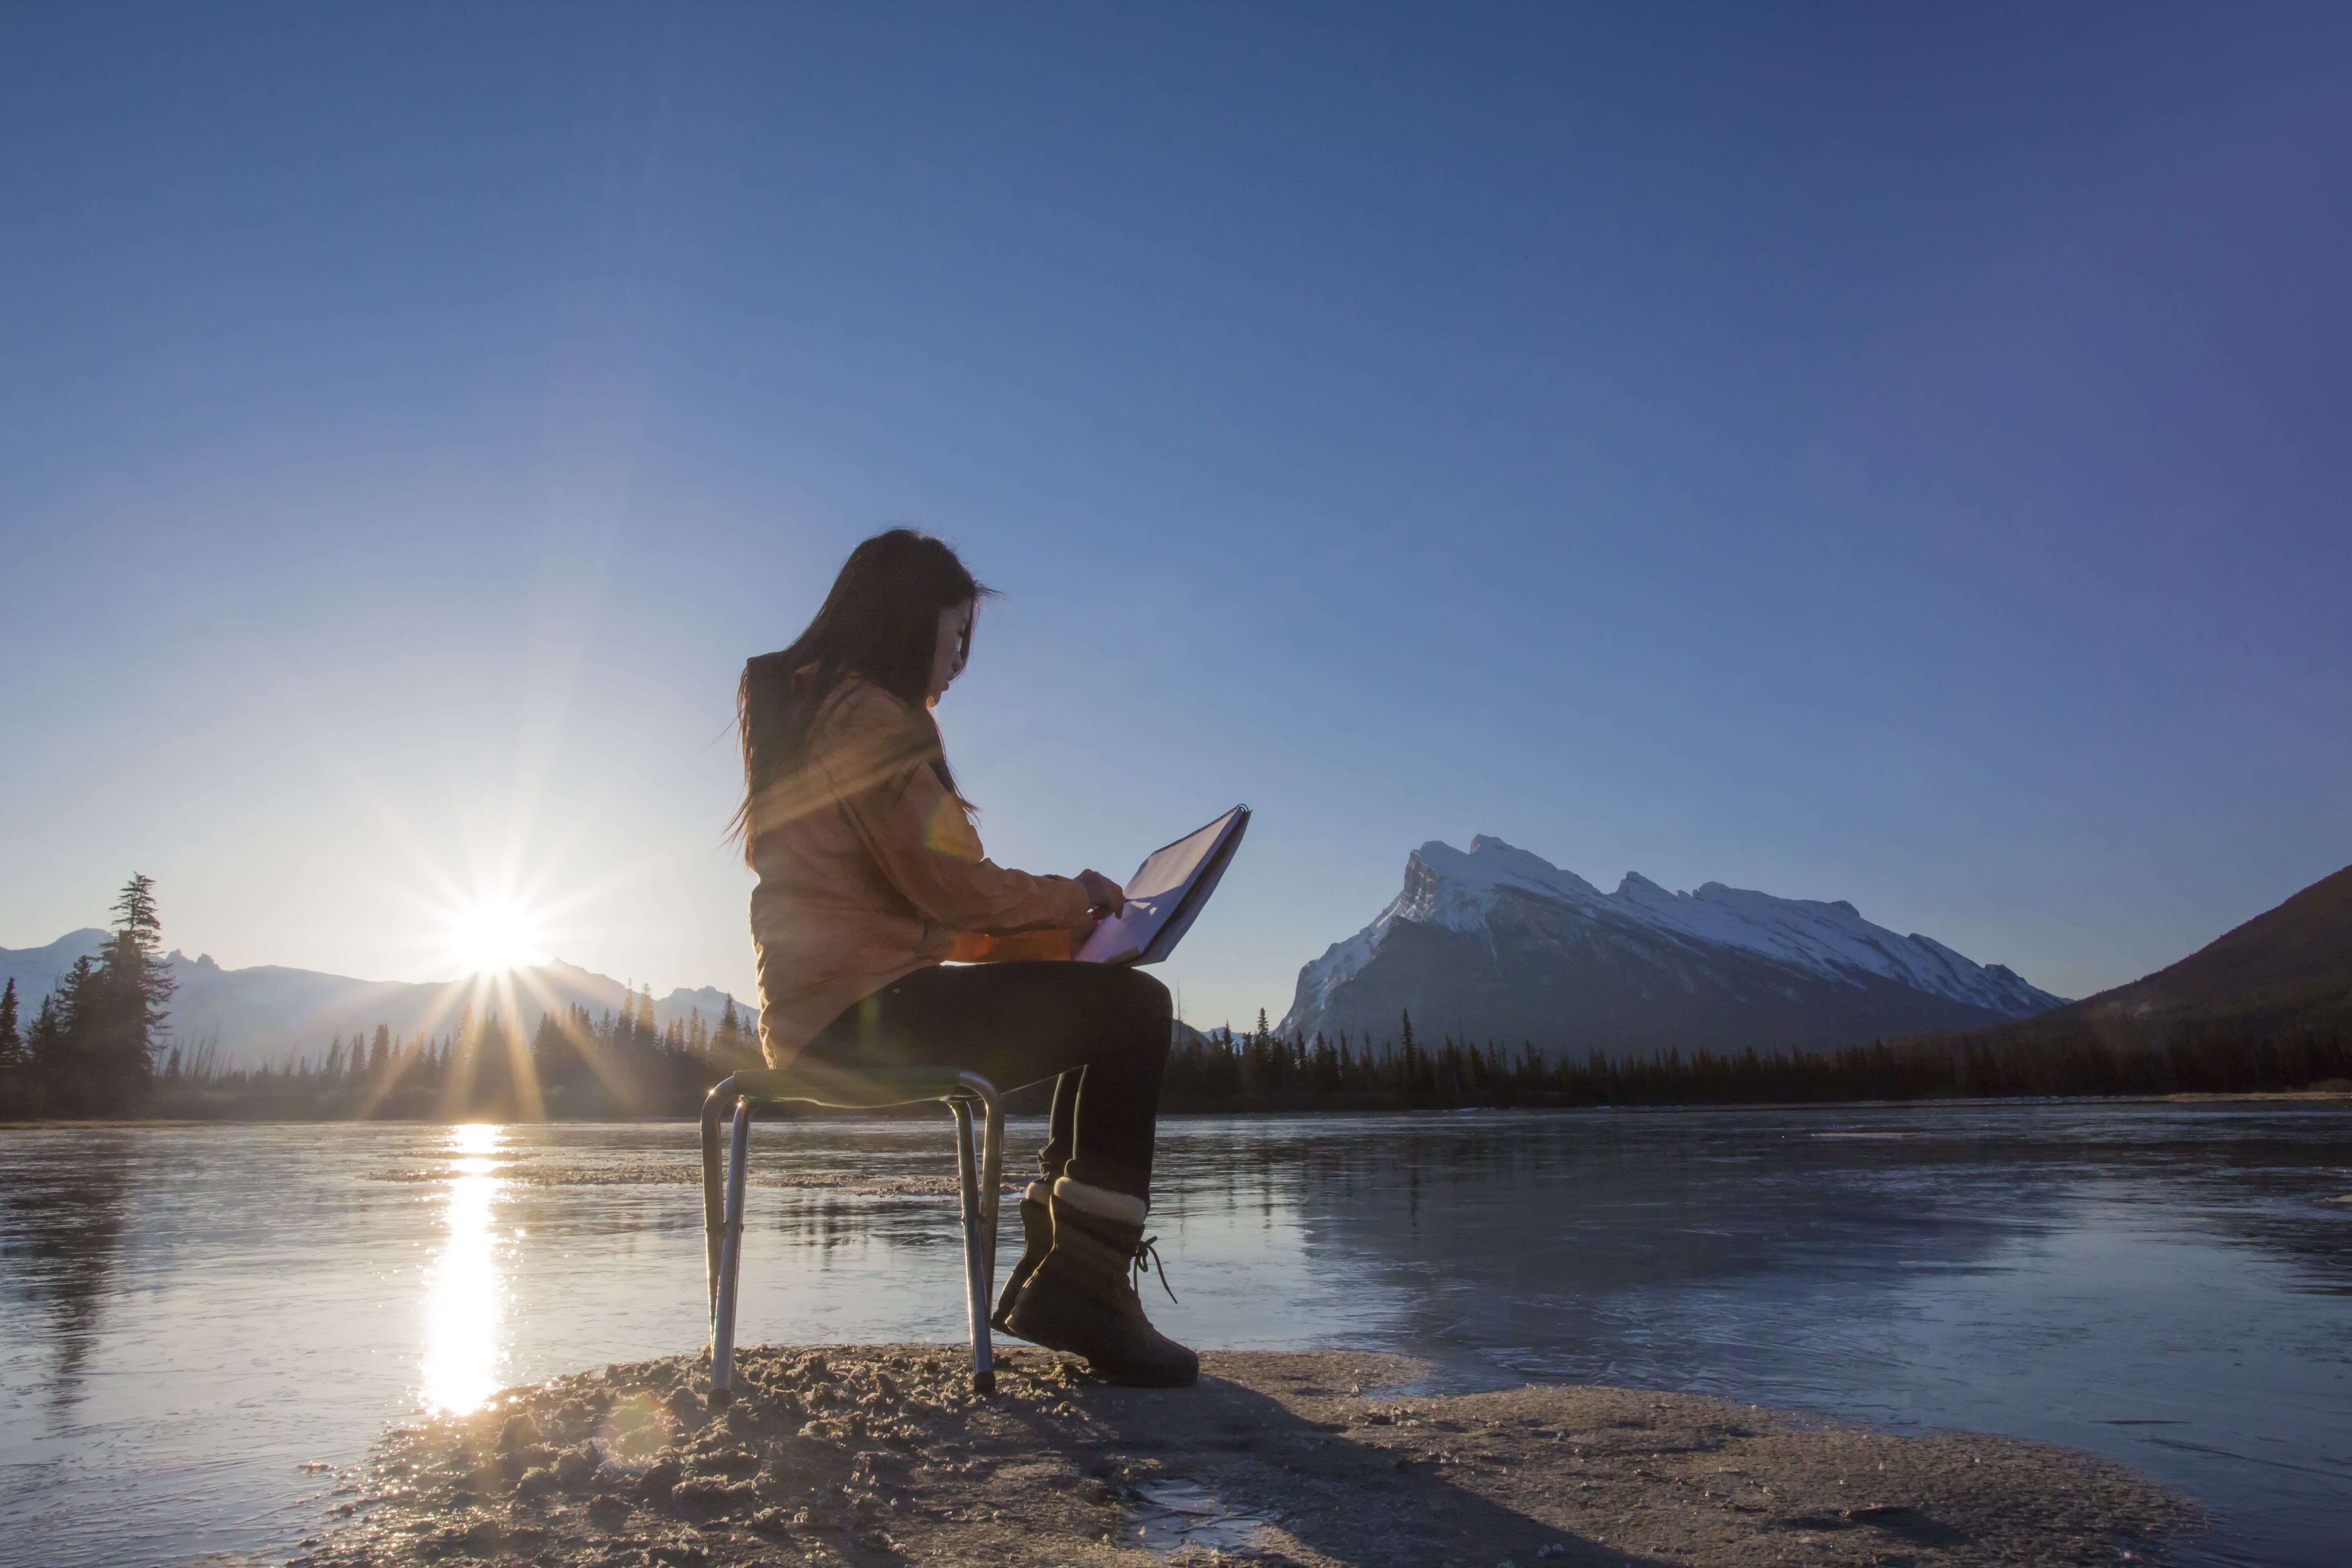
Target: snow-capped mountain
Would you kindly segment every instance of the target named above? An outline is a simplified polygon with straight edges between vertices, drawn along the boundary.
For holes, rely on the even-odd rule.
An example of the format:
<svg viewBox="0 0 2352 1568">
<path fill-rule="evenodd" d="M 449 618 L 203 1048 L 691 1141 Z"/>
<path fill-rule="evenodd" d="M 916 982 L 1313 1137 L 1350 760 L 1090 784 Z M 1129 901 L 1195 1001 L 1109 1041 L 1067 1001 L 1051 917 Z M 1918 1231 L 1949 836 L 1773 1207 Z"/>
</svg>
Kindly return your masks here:
<svg viewBox="0 0 2352 1568">
<path fill-rule="evenodd" d="M 510 1014 L 526 1029 L 535 1028 L 541 1013 L 581 1004 L 598 1015 L 621 1008 L 624 983 L 559 961 L 514 972 L 503 988 L 466 981 L 416 983 L 376 982 L 270 964 L 226 970 L 208 954 L 194 958 L 175 951 L 167 959 L 176 989 L 167 1007 L 170 1042 L 191 1049 L 210 1041 L 214 1063 L 225 1068 L 323 1058 L 333 1037 L 365 1034 L 381 1023 L 404 1038 L 453 1031 L 466 1008 Z M 0 949 L 0 978 L 16 978 L 24 1025 L 76 958 L 98 954 L 109 933 L 88 927 L 41 948 Z M 716 1024 L 730 996 L 716 988 L 677 988 L 653 1003 L 657 1027 L 698 1013 L 706 1024 Z M 737 1000 L 736 1006 L 746 1028 L 756 1026 L 758 1005 Z"/>
<path fill-rule="evenodd" d="M 1864 920 L 1851 903 L 1790 900 L 1710 882 L 1691 892 L 1674 892 L 1631 872 L 1612 893 L 1495 837 L 1476 836 L 1466 853 L 1433 840 L 1409 856 L 1402 892 L 1369 926 L 1303 968 L 1284 1032 L 1393 1036 L 1407 1008 L 1421 1033 L 1535 1045 L 1549 1052 L 1641 1055 L 1663 1048 L 1827 1047 L 1928 1029 L 1961 1027 L 2032 1016 L 2063 1004 L 2001 965 L 1981 965 L 1922 934 L 1902 935 Z"/>
<path fill-rule="evenodd" d="M 0 948 L 0 983 L 14 980 L 18 995 L 22 1021 L 28 1025 L 42 996 L 50 992 L 77 960 L 85 957 L 97 960 L 111 933 L 99 928 L 81 928 L 43 947 L 21 949 Z"/>
</svg>

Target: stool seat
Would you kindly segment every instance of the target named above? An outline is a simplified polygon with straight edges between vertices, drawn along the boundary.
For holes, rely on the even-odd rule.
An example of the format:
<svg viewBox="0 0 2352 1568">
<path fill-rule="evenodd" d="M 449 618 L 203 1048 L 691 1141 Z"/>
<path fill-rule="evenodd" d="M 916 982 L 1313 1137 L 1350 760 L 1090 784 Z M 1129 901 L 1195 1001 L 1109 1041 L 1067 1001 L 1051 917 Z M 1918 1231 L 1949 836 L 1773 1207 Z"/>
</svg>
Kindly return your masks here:
<svg viewBox="0 0 2352 1568">
<path fill-rule="evenodd" d="M 877 1108 L 949 1099 L 967 1091 L 962 1070 L 951 1068 L 846 1068 L 821 1066 L 795 1066 L 780 1068 L 739 1071 L 727 1080 L 737 1095 L 758 1101 L 798 1101 L 833 1108 Z"/>
<path fill-rule="evenodd" d="M 877 1109 L 930 1100 L 945 1101 L 954 1117 L 964 1238 L 967 1307 L 976 1391 L 993 1392 L 992 1354 L 987 1314 L 992 1281 L 1003 1146 L 1002 1100 L 994 1086 L 980 1075 L 951 1068 L 847 1068 L 811 1065 L 739 1071 L 709 1090 L 700 1117 L 712 1365 L 709 1394 L 714 1406 L 732 1400 L 732 1359 L 749 1152 L 749 1124 L 761 1107 L 794 1101 L 838 1109 Z M 976 1160 L 971 1112 L 975 1101 L 983 1109 L 983 1139 Z M 719 1123 L 731 1117 L 731 1136 L 723 1172 L 719 1152 Z"/>
</svg>

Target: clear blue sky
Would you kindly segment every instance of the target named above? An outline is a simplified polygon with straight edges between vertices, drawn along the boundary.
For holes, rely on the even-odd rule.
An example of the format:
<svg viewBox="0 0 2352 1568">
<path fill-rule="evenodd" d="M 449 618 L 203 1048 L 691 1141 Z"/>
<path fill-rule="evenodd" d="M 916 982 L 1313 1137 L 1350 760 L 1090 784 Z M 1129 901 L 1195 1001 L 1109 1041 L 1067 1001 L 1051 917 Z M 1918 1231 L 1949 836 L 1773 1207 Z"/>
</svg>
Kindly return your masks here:
<svg viewBox="0 0 2352 1568">
<path fill-rule="evenodd" d="M 1298 965 L 1377 911 L 1417 842 L 1494 833 L 1610 886 L 1623 871 L 1835 899 L 2074 994 L 2136 977 L 2352 859 L 2352 6 L 9 6 L 0 21 L 0 946 L 94 923 L 133 868 L 159 878 L 169 941 L 194 952 L 394 978 L 435 973 L 449 900 L 511 878 L 546 908 L 560 952 L 617 976 L 751 991 L 743 872 L 719 840 L 738 785 L 727 726 L 739 662 L 796 634 L 855 540 L 901 521 L 945 533 L 1004 595 L 941 717 L 993 854 L 1014 866 L 1114 871 L 1238 799 L 1259 812 L 1245 855 L 1168 974 L 1199 1023 L 1283 1010 Z"/>
</svg>

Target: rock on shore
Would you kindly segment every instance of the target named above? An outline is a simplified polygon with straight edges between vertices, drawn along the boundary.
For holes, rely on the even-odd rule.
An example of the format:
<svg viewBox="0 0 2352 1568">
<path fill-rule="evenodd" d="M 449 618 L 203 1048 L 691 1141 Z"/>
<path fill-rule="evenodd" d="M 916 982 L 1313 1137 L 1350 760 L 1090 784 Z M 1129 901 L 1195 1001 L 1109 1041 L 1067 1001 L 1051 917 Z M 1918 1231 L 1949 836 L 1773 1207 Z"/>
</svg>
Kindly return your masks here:
<svg viewBox="0 0 2352 1568">
<path fill-rule="evenodd" d="M 510 1565 L 541 1568 L 929 1563 L 999 1565 L 1231 1561 L 1323 1565 L 1657 1564 L 2100 1563 L 2137 1558 L 2199 1522 L 2194 1510 L 2110 1461 L 2042 1445 L 1965 1434 L 1897 1437 L 1693 1395 L 1547 1385 L 1444 1398 L 1405 1394 L 1428 1370 L 1401 1358 L 1353 1352 L 1210 1352 L 1196 1390 L 1144 1392 L 1098 1384 L 1075 1363 L 1027 1349 L 1000 1354 L 996 1394 L 973 1396 L 960 1347 L 764 1347 L 742 1352 L 739 1400 L 714 1413 L 701 1396 L 707 1363 L 685 1357 L 606 1369 L 504 1393 L 478 1414 L 397 1429 L 346 1486 L 345 1525 L 306 1544 L 299 1568 Z"/>
</svg>

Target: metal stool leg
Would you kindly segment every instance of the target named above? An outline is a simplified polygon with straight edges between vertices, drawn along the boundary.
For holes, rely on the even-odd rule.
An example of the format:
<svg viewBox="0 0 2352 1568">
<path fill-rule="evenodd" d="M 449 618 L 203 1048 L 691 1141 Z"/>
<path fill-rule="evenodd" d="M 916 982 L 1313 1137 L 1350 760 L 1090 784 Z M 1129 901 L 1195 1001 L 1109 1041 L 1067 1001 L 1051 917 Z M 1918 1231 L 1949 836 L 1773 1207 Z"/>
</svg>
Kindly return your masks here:
<svg viewBox="0 0 2352 1568">
<path fill-rule="evenodd" d="M 724 1173 L 720 1146 L 719 1124 L 735 1100 L 731 1079 L 715 1087 L 708 1095 L 700 1117 L 706 1255 L 706 1323 L 715 1321 L 724 1228 Z"/>
<path fill-rule="evenodd" d="M 967 1315 L 971 1341 L 974 1389 L 982 1394 L 993 1393 L 992 1352 L 987 1319 L 988 1244 L 982 1230 L 982 1208 L 969 1099 L 958 1098 L 949 1101 L 957 1124 L 957 1144 L 966 1268 Z"/>
<path fill-rule="evenodd" d="M 719 1276 L 712 1329 L 711 1398 L 714 1404 L 724 1404 L 732 1398 L 732 1361 L 742 1236 L 748 1156 L 748 1131 L 751 1117 L 751 1102 L 739 1100 L 735 1108 L 730 1140 Z"/>
<path fill-rule="evenodd" d="M 985 1252 L 982 1279 L 984 1301 L 994 1295 L 996 1248 L 1001 1204 L 1004 1142 L 1003 1120 L 1001 1101 L 992 1092 L 983 1096 L 983 1130 L 981 1187 Z"/>
</svg>

